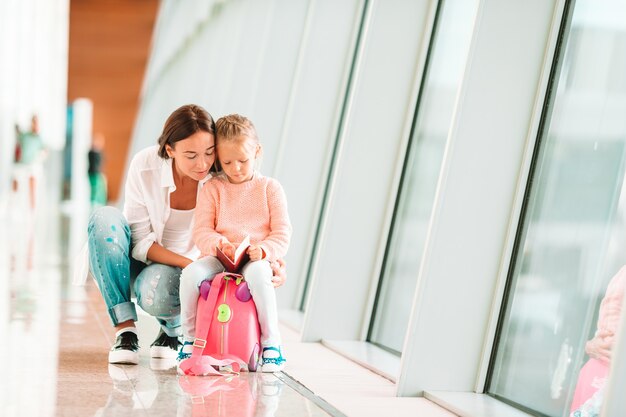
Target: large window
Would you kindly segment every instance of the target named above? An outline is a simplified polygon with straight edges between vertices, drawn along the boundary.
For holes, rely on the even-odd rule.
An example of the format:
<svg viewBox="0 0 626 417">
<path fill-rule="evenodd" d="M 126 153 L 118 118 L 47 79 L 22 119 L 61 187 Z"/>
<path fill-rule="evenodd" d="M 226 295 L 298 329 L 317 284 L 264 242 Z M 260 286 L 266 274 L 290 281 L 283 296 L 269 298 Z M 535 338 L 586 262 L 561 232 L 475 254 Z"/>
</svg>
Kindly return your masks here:
<svg viewBox="0 0 626 417">
<path fill-rule="evenodd" d="M 545 113 L 540 139 L 514 255 L 488 388 L 490 394 L 540 415 L 559 416 L 568 415 L 579 370 L 586 359 L 585 344 L 595 333 L 599 305 L 610 279 L 626 262 L 626 241 L 624 177 L 626 158 L 626 38 L 626 1 L 604 0 L 577 0 L 572 12 L 554 80 L 556 89 Z"/>
<path fill-rule="evenodd" d="M 477 1 L 447 0 L 440 5 L 426 74 L 423 83 L 404 173 L 382 280 L 379 288 L 375 312 L 368 340 L 396 352 L 401 352 L 406 331 L 420 263 L 446 141 L 451 126 L 457 93 L 459 89 L 471 39 Z"/>
</svg>

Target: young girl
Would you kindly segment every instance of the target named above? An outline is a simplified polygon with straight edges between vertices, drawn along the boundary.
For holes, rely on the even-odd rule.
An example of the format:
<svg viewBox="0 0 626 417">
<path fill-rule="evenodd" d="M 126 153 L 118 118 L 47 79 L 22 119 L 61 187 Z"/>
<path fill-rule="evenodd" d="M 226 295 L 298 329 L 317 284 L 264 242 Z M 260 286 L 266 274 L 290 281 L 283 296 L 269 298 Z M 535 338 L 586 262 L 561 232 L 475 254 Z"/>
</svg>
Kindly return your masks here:
<svg viewBox="0 0 626 417">
<path fill-rule="evenodd" d="M 262 152 L 255 129 L 251 121 L 242 116 L 236 114 L 223 117 L 216 122 L 216 144 L 217 156 L 222 172 L 207 183 L 198 196 L 193 238 L 202 255 L 200 259 L 183 270 L 180 290 L 183 343 L 178 360 L 189 358 L 193 348 L 197 302 L 201 282 L 208 277 L 206 271 L 224 270 L 216 256 L 217 247 L 232 258 L 236 248 L 246 236 L 250 237 L 250 246 L 247 251 L 250 260 L 242 269 L 242 274 L 247 282 L 256 305 L 261 332 L 262 356 L 262 372 L 274 372 L 283 370 L 285 363 L 281 350 L 281 340 L 278 328 L 277 307 L 270 263 L 281 258 L 286 254 L 291 234 L 291 224 L 288 216 L 286 197 L 280 184 L 274 179 L 262 176 L 256 169 L 256 162 Z"/>
</svg>

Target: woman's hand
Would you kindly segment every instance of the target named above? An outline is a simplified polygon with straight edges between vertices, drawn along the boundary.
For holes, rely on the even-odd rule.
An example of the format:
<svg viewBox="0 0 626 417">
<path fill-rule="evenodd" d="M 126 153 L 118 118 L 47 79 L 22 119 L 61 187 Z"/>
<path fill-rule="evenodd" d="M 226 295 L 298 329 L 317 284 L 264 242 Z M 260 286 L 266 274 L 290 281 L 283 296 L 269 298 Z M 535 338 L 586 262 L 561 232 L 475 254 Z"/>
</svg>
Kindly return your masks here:
<svg viewBox="0 0 626 417">
<path fill-rule="evenodd" d="M 182 270 L 183 269 L 190 264 L 193 263 L 193 260 L 190 259 L 185 257 L 181 257 L 183 258 L 179 266 Z"/>
<path fill-rule="evenodd" d="M 263 259 L 263 251 L 261 247 L 255 245 L 251 245 L 247 250 L 247 252 L 249 256 L 251 261 L 258 261 L 262 259 Z"/>
<path fill-rule="evenodd" d="M 148 250 L 147 253 L 147 259 L 153 262 L 176 267 L 183 269 L 194 261 L 186 257 L 173 252 L 154 242 Z"/>
<path fill-rule="evenodd" d="M 271 267 L 274 274 L 272 281 L 273 285 L 277 288 L 281 286 L 285 283 L 286 279 L 286 264 L 283 259 L 280 259 L 271 263 Z"/>
</svg>

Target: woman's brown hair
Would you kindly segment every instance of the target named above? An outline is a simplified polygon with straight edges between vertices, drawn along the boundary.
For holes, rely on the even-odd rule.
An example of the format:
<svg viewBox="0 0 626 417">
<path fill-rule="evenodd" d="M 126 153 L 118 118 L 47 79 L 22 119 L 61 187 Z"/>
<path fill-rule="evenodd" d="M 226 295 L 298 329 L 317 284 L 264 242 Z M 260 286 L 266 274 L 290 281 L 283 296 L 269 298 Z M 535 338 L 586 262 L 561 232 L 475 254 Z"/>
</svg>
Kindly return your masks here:
<svg viewBox="0 0 626 417">
<path fill-rule="evenodd" d="M 175 110 L 168 118 L 165 123 L 162 133 L 158 140 L 159 147 L 158 154 L 161 158 L 168 159 L 169 157 L 166 150 L 166 144 L 173 148 L 175 143 L 188 137 L 199 131 L 203 131 L 215 136 L 215 124 L 213 118 L 205 109 L 198 105 L 189 104 L 191 105 L 184 105 Z"/>
</svg>

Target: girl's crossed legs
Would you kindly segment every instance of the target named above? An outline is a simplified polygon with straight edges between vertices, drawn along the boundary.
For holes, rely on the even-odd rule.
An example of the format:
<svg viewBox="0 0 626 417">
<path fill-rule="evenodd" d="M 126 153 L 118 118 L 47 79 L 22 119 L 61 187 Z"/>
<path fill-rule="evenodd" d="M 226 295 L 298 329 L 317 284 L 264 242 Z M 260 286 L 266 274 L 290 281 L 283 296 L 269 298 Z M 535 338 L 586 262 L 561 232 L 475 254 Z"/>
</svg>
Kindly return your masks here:
<svg viewBox="0 0 626 417">
<path fill-rule="evenodd" d="M 284 359 L 281 352 L 281 339 L 279 330 L 275 289 L 272 282 L 273 272 L 268 261 L 262 261 L 250 262 L 243 267 L 242 273 L 247 283 L 256 306 L 261 332 L 261 343 L 263 347 L 263 371 L 274 372 L 280 370 L 284 365 Z M 182 271 L 180 293 L 181 303 L 181 322 L 183 331 L 184 343 L 180 358 L 188 357 L 191 351 L 191 346 L 195 337 L 195 325 L 197 305 L 200 284 L 206 279 L 210 279 L 218 273 L 223 272 L 224 268 L 216 257 L 207 256 L 193 263 Z"/>
</svg>

